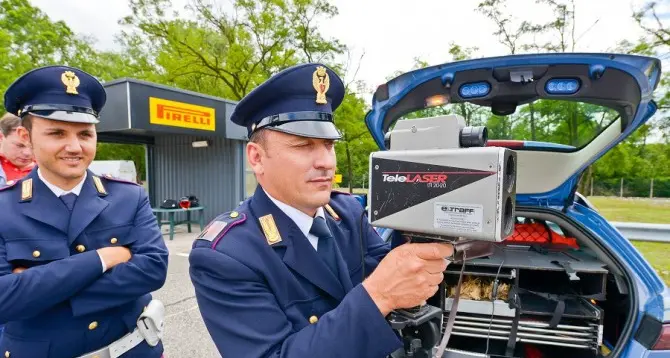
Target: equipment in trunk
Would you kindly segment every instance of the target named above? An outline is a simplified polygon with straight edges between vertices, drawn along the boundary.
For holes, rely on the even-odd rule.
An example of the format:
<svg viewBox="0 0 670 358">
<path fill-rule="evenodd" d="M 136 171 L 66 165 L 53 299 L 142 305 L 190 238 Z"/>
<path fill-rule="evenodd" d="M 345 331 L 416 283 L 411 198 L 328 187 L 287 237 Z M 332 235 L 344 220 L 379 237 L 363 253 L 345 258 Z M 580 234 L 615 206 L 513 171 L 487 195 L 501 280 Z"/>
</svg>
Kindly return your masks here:
<svg viewBox="0 0 670 358">
<path fill-rule="evenodd" d="M 444 316 L 450 314 L 459 276 L 463 272 L 459 303 L 450 343 L 443 357 L 469 357 L 471 353 L 495 354 L 507 357 L 525 357 L 524 351 L 530 347 L 537 349 L 563 348 L 572 350 L 567 356 L 591 357 L 597 354 L 602 344 L 604 311 L 594 303 L 598 300 L 604 300 L 608 271 L 604 263 L 579 251 L 566 249 L 552 250 L 531 245 L 519 245 L 515 243 L 506 245 L 497 244 L 492 255 L 467 261 L 463 264 L 453 264 L 448 267 L 438 303 L 431 303 L 443 308 Z M 446 323 L 442 322 L 441 332 L 445 331 Z"/>
</svg>

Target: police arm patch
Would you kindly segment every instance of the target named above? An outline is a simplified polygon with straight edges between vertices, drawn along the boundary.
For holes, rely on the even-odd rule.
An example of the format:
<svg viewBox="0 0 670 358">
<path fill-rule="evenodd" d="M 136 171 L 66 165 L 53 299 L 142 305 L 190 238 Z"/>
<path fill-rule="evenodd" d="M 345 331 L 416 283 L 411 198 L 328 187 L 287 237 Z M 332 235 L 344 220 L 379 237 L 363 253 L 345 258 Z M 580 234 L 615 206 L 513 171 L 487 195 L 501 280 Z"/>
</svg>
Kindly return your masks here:
<svg viewBox="0 0 670 358">
<path fill-rule="evenodd" d="M 225 228 L 228 224 L 227 222 L 223 221 L 214 221 L 209 224 L 197 238 L 202 240 L 211 241 L 215 240 L 218 234 L 222 233 Z"/>
<path fill-rule="evenodd" d="M 196 240 L 202 240 L 212 242 L 212 248 L 215 248 L 218 243 L 225 234 L 233 227 L 242 223 L 247 219 L 245 214 L 233 211 L 219 216 L 206 226 L 202 232 L 196 238 Z"/>
</svg>

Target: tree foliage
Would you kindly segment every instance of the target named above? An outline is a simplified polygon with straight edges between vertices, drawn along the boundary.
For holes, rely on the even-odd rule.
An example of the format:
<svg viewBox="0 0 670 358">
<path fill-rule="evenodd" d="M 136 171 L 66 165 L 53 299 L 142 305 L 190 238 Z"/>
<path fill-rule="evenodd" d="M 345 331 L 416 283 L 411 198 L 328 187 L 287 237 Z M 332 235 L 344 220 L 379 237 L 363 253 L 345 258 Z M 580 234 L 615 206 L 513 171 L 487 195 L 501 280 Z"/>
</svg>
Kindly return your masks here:
<svg viewBox="0 0 670 358">
<path fill-rule="evenodd" d="M 120 38 L 127 47 L 136 49 L 147 57 L 144 61 L 155 65 L 156 71 L 150 79 L 159 82 L 234 100 L 239 100 L 272 75 L 285 68 L 300 62 L 318 61 L 335 66 L 335 58 L 344 52 L 345 47 L 336 40 L 325 38 L 316 26 L 316 21 L 337 15 L 337 9 L 323 0 L 264 0 L 260 1 L 234 0 L 232 9 L 224 9 L 214 1 L 194 0 L 182 12 L 176 11 L 172 14 L 167 11 L 171 6 L 170 0 L 129 0 L 132 14 L 119 21 L 125 27 Z"/>
<path fill-rule="evenodd" d="M 3 0 L 0 6 L 0 95 L 19 75 L 39 66 L 62 64 L 77 66 L 105 81 L 121 77 L 131 77 L 238 101 L 272 75 L 294 64 L 305 62 L 324 62 L 345 79 L 354 70 L 347 45 L 323 34 L 318 25 L 320 21 L 338 16 L 338 9 L 327 0 L 234 0 L 224 3 L 212 0 L 191 0 L 184 9 L 174 9 L 170 0 L 126 0 L 131 13 L 118 21 L 122 29 L 117 35 L 120 51 L 114 52 L 97 50 L 93 41 L 75 33 L 63 22 L 53 20 L 27 0 Z M 519 107 L 513 115 L 495 116 L 487 109 L 469 103 L 453 104 L 426 108 L 404 116 L 412 118 L 453 113 L 464 117 L 467 125 L 486 125 L 492 139 L 520 139 L 552 142 L 575 146 L 582 146 L 614 120 L 615 114 L 598 106 L 569 102 L 542 100 Z M 480 0 L 475 7 L 477 12 L 497 27 L 492 34 L 511 54 L 527 52 L 565 52 L 580 51 L 580 37 L 599 20 L 589 20 L 579 25 L 575 0 L 528 0 L 552 15 L 548 21 L 541 16 L 520 20 L 508 11 L 507 0 Z M 670 107 L 669 76 L 664 71 L 656 97 L 660 109 L 653 122 L 641 129 L 594 164 L 586 172 L 580 186 L 581 192 L 592 179 L 605 180 L 612 178 L 669 178 L 670 144 L 649 142 L 660 130 L 670 134 L 670 122 L 666 112 Z M 353 188 L 367 185 L 369 153 L 377 149 L 363 121 L 369 106 L 360 95 L 366 85 L 357 80 L 347 83 L 344 101 L 335 112 L 335 121 L 344 138 L 336 145 L 338 172 L 343 174 L 344 185 Z M 614 51 L 657 56 L 664 59 L 670 51 L 670 28 L 654 0 L 630 14 L 645 34 L 635 41 L 622 41 Z M 144 152 L 142 147 L 100 143 L 97 159 L 127 159 L 136 161 L 139 173 L 144 174 Z M 478 57 L 478 49 L 451 41 L 447 61 L 458 61 Z M 389 75 L 389 80 L 405 71 L 429 66 L 426 61 L 416 57 L 413 67 Z"/>
</svg>

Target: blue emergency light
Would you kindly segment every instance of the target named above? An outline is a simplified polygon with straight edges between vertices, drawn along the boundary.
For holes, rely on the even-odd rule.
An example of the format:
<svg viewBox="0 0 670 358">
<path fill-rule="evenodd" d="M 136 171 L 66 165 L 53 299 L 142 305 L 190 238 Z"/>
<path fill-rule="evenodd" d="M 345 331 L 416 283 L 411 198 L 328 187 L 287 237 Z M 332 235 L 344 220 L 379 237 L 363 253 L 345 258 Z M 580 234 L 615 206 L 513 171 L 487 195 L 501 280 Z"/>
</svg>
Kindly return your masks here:
<svg viewBox="0 0 670 358">
<path fill-rule="evenodd" d="M 476 82 L 464 84 L 460 87 L 459 91 L 459 95 L 463 98 L 471 98 L 484 97 L 490 92 L 491 88 L 490 84 L 487 82 Z"/>
<path fill-rule="evenodd" d="M 549 80 L 545 85 L 545 90 L 548 94 L 563 95 L 573 94 L 578 91 L 580 87 L 580 82 L 576 79 L 572 79 L 568 78 L 560 79 L 558 78 Z"/>
</svg>

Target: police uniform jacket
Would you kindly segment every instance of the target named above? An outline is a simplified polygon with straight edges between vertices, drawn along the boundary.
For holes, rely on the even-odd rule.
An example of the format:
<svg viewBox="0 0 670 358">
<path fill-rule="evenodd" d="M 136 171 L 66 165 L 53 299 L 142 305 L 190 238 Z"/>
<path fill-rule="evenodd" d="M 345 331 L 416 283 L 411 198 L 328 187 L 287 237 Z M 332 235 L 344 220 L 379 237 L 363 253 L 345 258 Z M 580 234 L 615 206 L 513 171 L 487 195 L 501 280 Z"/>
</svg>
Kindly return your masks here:
<svg viewBox="0 0 670 358">
<path fill-rule="evenodd" d="M 402 346 L 401 342 L 361 284 L 363 272 L 367 275 L 376 268 L 379 262 L 389 251 L 388 245 L 381 239 L 363 216 L 363 207 L 351 195 L 334 192 L 326 209 L 327 223 L 341 253 L 338 260 L 339 275 L 333 275 L 295 222 L 279 209 L 259 186 L 254 195 L 234 211 L 215 218 L 195 241 L 189 258 L 191 279 L 195 287 L 197 301 L 206 326 L 220 353 L 225 357 L 328 357 L 367 358 L 384 357 Z M 361 228 L 363 239 L 361 244 L 360 237 Z"/>
<path fill-rule="evenodd" d="M 59 198 L 40 179 L 35 168 L 29 175 L 0 191 L 0 269 L 0 324 L 6 324 L 0 343 L 0 357 L 19 358 L 71 358 L 105 347 L 133 330 L 139 315 L 151 299 L 150 293 L 163 285 L 167 274 L 168 253 L 150 206 L 145 190 L 140 186 L 110 178 L 98 177 L 89 171 L 71 213 Z M 101 259 L 95 250 L 110 246 L 125 246 L 131 250 L 132 258 L 126 263 L 118 265 L 104 273 Z M 163 350 L 162 343 L 152 348 L 144 342 L 121 357 L 160 357 Z M 28 268 L 20 273 L 11 273 L 15 267 Z"/>
</svg>

